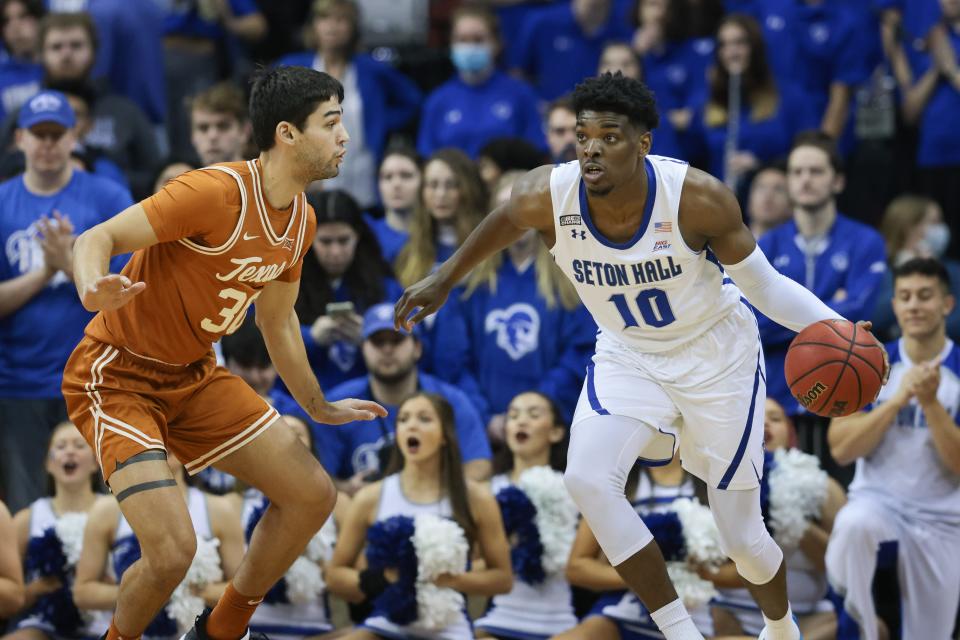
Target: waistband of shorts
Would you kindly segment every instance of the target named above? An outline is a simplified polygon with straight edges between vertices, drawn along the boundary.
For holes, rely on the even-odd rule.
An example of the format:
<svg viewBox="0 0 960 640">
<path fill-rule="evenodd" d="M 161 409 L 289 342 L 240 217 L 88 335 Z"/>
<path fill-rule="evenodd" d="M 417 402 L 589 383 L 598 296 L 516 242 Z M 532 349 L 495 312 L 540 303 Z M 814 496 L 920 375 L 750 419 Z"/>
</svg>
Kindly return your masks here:
<svg viewBox="0 0 960 640">
<path fill-rule="evenodd" d="M 168 362 L 138 353 L 123 345 L 104 343 L 87 335 L 85 338 L 95 345 L 103 345 L 112 347 L 118 350 L 125 356 L 127 356 L 143 365 L 162 371 L 175 373 L 184 372 L 193 368 L 205 366 L 211 359 L 215 359 L 212 350 L 201 358 L 193 362 L 181 364 Z"/>
</svg>

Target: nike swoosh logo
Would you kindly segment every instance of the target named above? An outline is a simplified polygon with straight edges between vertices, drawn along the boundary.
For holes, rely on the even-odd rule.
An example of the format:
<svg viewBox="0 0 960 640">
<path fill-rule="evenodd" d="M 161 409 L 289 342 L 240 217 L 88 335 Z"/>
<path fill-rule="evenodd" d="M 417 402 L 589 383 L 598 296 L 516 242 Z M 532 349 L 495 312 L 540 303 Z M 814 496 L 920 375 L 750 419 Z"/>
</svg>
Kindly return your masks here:
<svg viewBox="0 0 960 640">
<path fill-rule="evenodd" d="M 243 236 L 243 240 L 253 240 L 259 238 L 259 236 L 257 235 L 250 235 L 245 232 Z"/>
<path fill-rule="evenodd" d="M 248 605 L 253 606 L 255 606 L 261 604 L 263 600 L 263 598 L 259 598 L 261 599 L 252 600 L 248 601 Z"/>
</svg>

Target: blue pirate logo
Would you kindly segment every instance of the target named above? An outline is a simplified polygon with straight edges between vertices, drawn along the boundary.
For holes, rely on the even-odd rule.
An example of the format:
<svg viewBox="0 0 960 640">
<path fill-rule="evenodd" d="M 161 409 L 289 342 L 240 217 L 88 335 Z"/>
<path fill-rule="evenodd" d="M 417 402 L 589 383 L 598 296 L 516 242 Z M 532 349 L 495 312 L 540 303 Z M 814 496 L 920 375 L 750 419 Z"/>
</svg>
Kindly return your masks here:
<svg viewBox="0 0 960 640">
<path fill-rule="evenodd" d="M 515 361 L 520 359 L 527 354 L 537 350 L 540 324 L 539 314 L 533 306 L 525 303 L 515 303 L 504 309 L 495 309 L 486 316 L 485 323 L 485 329 L 486 333 L 497 332 L 496 344 L 508 354 Z"/>
<path fill-rule="evenodd" d="M 341 371 L 346 372 L 351 370 L 355 365 L 357 358 L 358 350 L 357 346 L 347 342 L 341 341 L 336 341 L 330 345 L 327 353 L 329 360 L 335 364 Z"/>
</svg>

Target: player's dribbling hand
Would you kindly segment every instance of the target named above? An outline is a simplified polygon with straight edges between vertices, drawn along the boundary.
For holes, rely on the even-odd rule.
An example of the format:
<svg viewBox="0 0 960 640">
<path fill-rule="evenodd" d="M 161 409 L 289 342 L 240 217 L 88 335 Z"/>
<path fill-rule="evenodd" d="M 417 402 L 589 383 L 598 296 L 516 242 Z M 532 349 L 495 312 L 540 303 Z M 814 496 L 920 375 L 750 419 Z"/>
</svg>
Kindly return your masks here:
<svg viewBox="0 0 960 640">
<path fill-rule="evenodd" d="M 116 309 L 125 305 L 135 296 L 143 291 L 146 287 L 146 283 L 142 282 L 133 283 L 130 279 L 125 276 L 117 274 L 108 274 L 87 285 L 83 293 L 81 301 L 84 307 L 89 311 L 93 312 Z"/>
<path fill-rule="evenodd" d="M 387 417 L 386 409 L 374 401 L 349 398 L 329 403 L 324 403 L 320 408 L 310 412 L 310 417 L 318 423 L 334 425 L 344 424 L 355 421 L 369 421 L 379 417 Z"/>
<path fill-rule="evenodd" d="M 423 279 L 407 288 L 395 306 L 395 327 L 410 332 L 413 326 L 438 310 L 446 300 L 451 287 L 445 283 L 438 270 Z M 420 309 L 414 314 L 410 316 L 416 309 Z"/>
</svg>

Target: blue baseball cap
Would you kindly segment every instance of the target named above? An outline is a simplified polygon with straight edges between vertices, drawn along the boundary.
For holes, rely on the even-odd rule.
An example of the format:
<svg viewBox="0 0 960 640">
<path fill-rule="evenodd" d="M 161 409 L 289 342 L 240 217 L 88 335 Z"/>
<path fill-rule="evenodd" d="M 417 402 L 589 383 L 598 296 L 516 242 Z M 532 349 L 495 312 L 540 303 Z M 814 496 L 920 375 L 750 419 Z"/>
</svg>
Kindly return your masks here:
<svg viewBox="0 0 960 640">
<path fill-rule="evenodd" d="M 38 93 L 31 98 L 21 107 L 16 125 L 22 129 L 28 129 L 38 124 L 52 122 L 69 129 L 74 127 L 76 120 L 74 112 L 65 95 L 57 91 L 46 90 Z"/>
<path fill-rule="evenodd" d="M 387 330 L 404 335 L 416 335 L 416 326 L 412 334 L 403 329 L 396 329 L 394 325 L 394 306 L 389 303 L 380 303 L 369 308 L 365 313 L 363 319 L 363 330 L 362 334 L 363 340 L 367 340 L 374 334 L 380 331 Z"/>
</svg>

